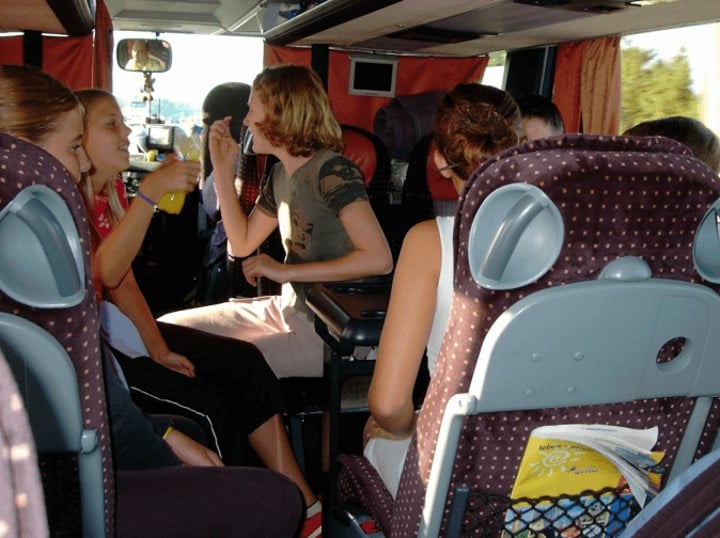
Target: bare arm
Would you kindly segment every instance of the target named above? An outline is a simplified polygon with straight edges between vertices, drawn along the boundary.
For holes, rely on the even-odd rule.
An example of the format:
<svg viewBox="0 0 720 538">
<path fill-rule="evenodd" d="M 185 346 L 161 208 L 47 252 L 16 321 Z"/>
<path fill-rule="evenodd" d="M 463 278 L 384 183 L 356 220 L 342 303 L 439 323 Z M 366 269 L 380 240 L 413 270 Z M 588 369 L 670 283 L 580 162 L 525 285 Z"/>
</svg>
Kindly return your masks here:
<svg viewBox="0 0 720 538">
<path fill-rule="evenodd" d="M 441 264 L 441 250 L 439 234 L 435 221 L 426 221 L 415 226 L 408 233 L 404 241 L 394 277 L 390 299 L 378 349 L 377 359 L 369 393 L 369 405 L 371 414 L 376 424 L 394 436 L 407 437 L 414 430 L 414 410 L 412 396 L 414 386 L 431 329 L 436 303 L 436 294 Z"/>
<path fill-rule="evenodd" d="M 131 263 L 140 250 L 141 246 L 154 212 L 154 207 L 139 197 L 136 197 L 123 217 L 110 234 L 101 244 L 96 253 L 95 269 L 99 271 L 103 285 L 111 287 L 116 286 L 130 267 Z M 189 192 L 195 189 L 200 164 L 189 161 L 174 161 L 147 175 L 140 187 L 141 192 L 156 203 L 165 192 Z"/>
<path fill-rule="evenodd" d="M 138 285 L 131 268 L 126 273 L 117 286 L 113 288 L 106 288 L 109 298 L 134 324 L 152 360 L 169 369 L 190 377 L 195 377 L 194 365 L 184 356 L 171 351 L 161 334 L 153 315 Z"/>
<path fill-rule="evenodd" d="M 223 462 L 217 454 L 213 451 L 192 439 L 178 430 L 173 429 L 165 440 L 176 456 L 184 465 L 191 466 L 224 466 Z"/>
<path fill-rule="evenodd" d="M 344 207 L 339 213 L 339 217 L 354 247 L 353 251 L 344 256 L 330 260 L 293 264 L 283 264 L 274 260 L 268 256 L 259 256 L 251 257 L 243 263 L 243 271 L 249 282 L 253 283 L 256 277 L 264 276 L 280 283 L 291 282 L 325 282 L 349 280 L 375 275 L 387 274 L 392 271 L 393 265 L 392 255 L 383 232 L 368 201 L 359 200 Z M 254 214 L 262 211 L 255 210 Z"/>
<path fill-rule="evenodd" d="M 212 123 L 209 134 L 209 146 L 213 167 L 215 186 L 220 205 L 220 209 L 230 248 L 232 254 L 239 257 L 244 257 L 252 254 L 277 226 L 277 219 L 256 208 L 252 211 L 249 217 L 245 214 L 236 195 L 233 170 L 239 153 L 239 147 L 236 141 L 231 136 L 229 126 L 230 116 Z"/>
</svg>

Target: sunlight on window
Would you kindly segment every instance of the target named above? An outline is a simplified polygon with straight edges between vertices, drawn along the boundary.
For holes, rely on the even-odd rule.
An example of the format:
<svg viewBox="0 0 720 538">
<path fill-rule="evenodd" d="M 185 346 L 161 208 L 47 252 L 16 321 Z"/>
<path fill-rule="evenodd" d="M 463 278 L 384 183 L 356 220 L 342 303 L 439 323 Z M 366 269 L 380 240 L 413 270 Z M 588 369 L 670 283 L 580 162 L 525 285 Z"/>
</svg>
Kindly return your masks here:
<svg viewBox="0 0 720 538">
<path fill-rule="evenodd" d="M 625 36 L 622 40 L 622 114 L 621 131 L 643 121 L 674 115 L 682 115 L 699 119 L 716 132 L 720 133 L 720 108 L 717 97 L 720 89 L 720 25 L 716 23 Z"/>
<path fill-rule="evenodd" d="M 161 34 L 158 38 L 168 41 L 172 47 L 172 68 L 167 72 L 153 74 L 153 100 L 149 103 L 143 99 L 144 78 L 142 73 L 122 71 L 117 65 L 113 65 L 113 92 L 118 100 L 129 123 L 142 123 L 147 116 L 155 116 L 167 122 L 182 125 L 186 130 L 193 125 L 200 125 L 202 103 L 206 95 L 214 86 L 226 82 L 244 82 L 250 84 L 262 69 L 263 61 L 263 44 L 261 38 L 176 34 Z M 115 31 L 114 38 L 116 43 L 123 39 L 136 38 L 155 39 L 155 33 Z"/>
<path fill-rule="evenodd" d="M 484 73 L 481 83 L 487 85 L 499 88 L 504 90 L 504 82 L 506 59 L 506 52 L 503 51 L 489 53 L 489 61 Z"/>
</svg>

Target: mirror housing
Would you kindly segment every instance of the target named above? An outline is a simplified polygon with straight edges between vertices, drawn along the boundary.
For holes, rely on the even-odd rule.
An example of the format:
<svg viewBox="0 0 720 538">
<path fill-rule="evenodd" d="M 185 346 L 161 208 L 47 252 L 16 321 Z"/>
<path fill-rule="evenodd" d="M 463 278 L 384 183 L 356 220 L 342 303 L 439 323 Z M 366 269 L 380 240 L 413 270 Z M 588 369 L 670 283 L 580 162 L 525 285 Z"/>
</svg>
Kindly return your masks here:
<svg viewBox="0 0 720 538">
<path fill-rule="evenodd" d="M 169 42 L 164 40 L 152 39 L 123 39 L 117 44 L 116 51 L 116 60 L 119 67 L 126 71 L 157 73 L 169 71 L 172 63 L 172 48 Z"/>
</svg>

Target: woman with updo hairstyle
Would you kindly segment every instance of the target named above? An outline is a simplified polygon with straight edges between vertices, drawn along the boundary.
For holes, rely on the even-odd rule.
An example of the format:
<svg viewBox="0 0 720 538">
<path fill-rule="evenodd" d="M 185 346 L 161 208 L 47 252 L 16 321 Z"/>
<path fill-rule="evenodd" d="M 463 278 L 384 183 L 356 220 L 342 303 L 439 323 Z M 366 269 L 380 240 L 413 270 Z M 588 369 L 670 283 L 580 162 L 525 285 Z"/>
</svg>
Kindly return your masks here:
<svg viewBox="0 0 720 538">
<path fill-rule="evenodd" d="M 454 217 L 437 217 L 417 224 L 409 230 L 404 240 L 397 264 L 388 308 L 379 344 L 376 363 L 368 398 L 371 415 L 364 431 L 365 455 L 378 471 L 389 492 L 395 497 L 407 450 L 415 428 L 415 415 L 413 391 L 424 353 L 427 354 L 429 375 L 433 373 L 449 317 L 452 291 Z M 478 84 L 466 83 L 457 86 L 441 98 L 436 112 L 434 142 L 437 149 L 432 155 L 437 169 L 460 193 L 466 180 L 485 160 L 518 143 L 522 131 L 520 110 L 510 94 L 497 88 Z"/>
</svg>

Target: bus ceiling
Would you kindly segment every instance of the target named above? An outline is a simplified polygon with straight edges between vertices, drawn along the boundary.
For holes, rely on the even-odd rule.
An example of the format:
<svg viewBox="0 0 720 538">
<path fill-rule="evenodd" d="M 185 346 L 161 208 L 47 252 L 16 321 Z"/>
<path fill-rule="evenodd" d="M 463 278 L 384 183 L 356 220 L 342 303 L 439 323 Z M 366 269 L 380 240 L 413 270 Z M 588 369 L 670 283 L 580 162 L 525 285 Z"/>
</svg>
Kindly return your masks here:
<svg viewBox="0 0 720 538">
<path fill-rule="evenodd" d="M 311 7 L 303 11 L 299 2 L 279 2 L 271 0 L 230 0 L 171 2 L 148 2 L 137 0 L 105 0 L 115 30 L 257 36 L 274 45 L 325 45 L 342 48 L 428 55 L 472 56 L 499 50 L 515 50 L 597 37 L 704 23 L 720 20 L 720 2 L 716 0 L 444 0 L 330 0 L 307 2 Z"/>
<path fill-rule="evenodd" d="M 96 8 L 96 0 L 1 0 L 0 5 L 0 32 L 29 31 L 75 36 L 88 35 L 95 26 Z"/>
</svg>

